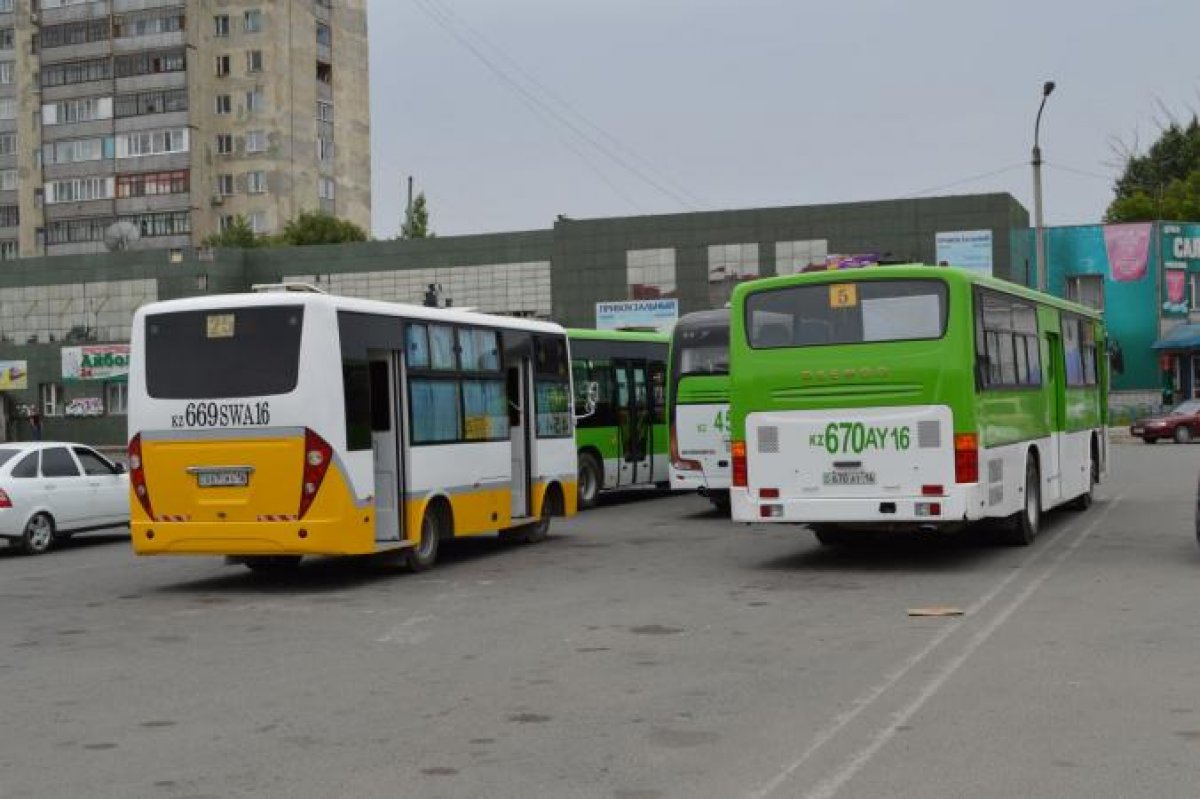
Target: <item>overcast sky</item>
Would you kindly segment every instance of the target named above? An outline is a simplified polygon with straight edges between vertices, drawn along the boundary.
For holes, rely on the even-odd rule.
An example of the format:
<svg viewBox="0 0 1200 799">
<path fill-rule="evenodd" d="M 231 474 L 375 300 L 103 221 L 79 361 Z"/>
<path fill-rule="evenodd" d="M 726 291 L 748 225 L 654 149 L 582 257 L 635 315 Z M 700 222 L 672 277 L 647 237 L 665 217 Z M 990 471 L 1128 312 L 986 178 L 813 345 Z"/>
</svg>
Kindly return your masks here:
<svg viewBox="0 0 1200 799">
<path fill-rule="evenodd" d="M 1029 158 L 1042 81 L 1058 82 L 1041 125 L 1047 224 L 1098 222 L 1110 198 L 1114 141 L 1152 141 L 1162 108 L 1183 116 L 1200 107 L 1200 2 L 1193 0 L 1063 2 L 1059 0 L 469 0 L 369 0 L 374 228 L 378 238 L 396 234 L 403 214 L 407 174 L 427 196 L 433 230 L 444 235 L 549 227 L 558 213 L 580 218 L 1000 191 L 1010 192 L 1032 212 Z"/>
</svg>

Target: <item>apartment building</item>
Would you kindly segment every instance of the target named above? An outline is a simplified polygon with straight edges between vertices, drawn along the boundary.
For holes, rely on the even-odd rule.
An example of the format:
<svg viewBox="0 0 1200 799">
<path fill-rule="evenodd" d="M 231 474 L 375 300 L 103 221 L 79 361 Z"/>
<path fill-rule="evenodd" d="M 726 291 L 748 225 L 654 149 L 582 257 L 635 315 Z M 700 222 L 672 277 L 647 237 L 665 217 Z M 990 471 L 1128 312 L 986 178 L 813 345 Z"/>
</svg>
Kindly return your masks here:
<svg viewBox="0 0 1200 799">
<path fill-rule="evenodd" d="M 243 215 L 258 233 L 273 234 L 300 211 L 321 209 L 370 229 L 370 169 L 366 0 L 0 0 L 0 258 L 91 253 L 118 246 L 131 250 L 193 247 Z"/>
</svg>

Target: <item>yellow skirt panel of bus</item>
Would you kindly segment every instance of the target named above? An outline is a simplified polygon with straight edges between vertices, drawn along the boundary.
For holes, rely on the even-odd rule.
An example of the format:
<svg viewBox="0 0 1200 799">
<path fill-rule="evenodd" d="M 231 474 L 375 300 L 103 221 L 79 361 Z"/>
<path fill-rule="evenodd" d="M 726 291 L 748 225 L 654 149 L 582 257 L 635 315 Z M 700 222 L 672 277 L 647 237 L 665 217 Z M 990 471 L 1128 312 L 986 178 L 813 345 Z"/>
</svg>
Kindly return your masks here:
<svg viewBox="0 0 1200 799">
<path fill-rule="evenodd" d="M 304 440 L 298 437 L 239 441 L 142 441 L 142 457 L 153 517 L 148 516 L 135 495 L 131 495 L 131 527 L 134 550 L 139 554 L 255 555 L 259 554 L 346 555 L 376 552 L 373 508 L 359 506 L 347 481 L 335 464 L 330 466 L 312 503 L 303 518 L 299 517 L 304 451 Z M 201 485 L 201 473 L 248 470 L 246 485 Z"/>
</svg>

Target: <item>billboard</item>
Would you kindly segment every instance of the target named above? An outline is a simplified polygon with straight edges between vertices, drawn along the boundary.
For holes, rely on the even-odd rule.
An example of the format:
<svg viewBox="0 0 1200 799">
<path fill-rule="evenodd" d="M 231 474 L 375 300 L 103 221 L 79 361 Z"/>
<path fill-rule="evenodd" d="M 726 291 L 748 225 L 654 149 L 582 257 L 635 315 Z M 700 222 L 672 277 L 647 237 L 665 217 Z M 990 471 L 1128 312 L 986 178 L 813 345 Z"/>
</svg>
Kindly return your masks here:
<svg viewBox="0 0 1200 799">
<path fill-rule="evenodd" d="M 61 351 L 62 373 L 63 379 L 69 381 L 84 381 L 97 380 L 122 381 L 127 379 L 129 364 L 129 344 L 110 344 L 85 346 L 63 347 Z"/>
<path fill-rule="evenodd" d="M 28 388 L 28 367 L 26 361 L 7 360 L 9 361 L 0 361 L 0 391 L 9 390 L 23 390 Z"/>
<path fill-rule="evenodd" d="M 674 298 L 651 300 L 635 300 L 604 302 L 596 302 L 596 329 L 605 330 L 650 329 L 662 332 L 668 331 L 673 327 L 679 316 L 678 300 Z"/>
<path fill-rule="evenodd" d="M 1164 271 L 1162 307 L 1165 315 L 1187 316 L 1191 308 L 1200 305 L 1200 298 L 1192 297 L 1189 305 L 1188 286 L 1191 275 L 1200 272 L 1200 224 L 1162 224 L 1161 229 L 1161 249 Z"/>
<path fill-rule="evenodd" d="M 947 265 L 967 269 L 989 275 L 993 274 L 993 235 L 991 230 L 936 232 L 935 238 L 936 262 L 940 265 Z"/>
</svg>

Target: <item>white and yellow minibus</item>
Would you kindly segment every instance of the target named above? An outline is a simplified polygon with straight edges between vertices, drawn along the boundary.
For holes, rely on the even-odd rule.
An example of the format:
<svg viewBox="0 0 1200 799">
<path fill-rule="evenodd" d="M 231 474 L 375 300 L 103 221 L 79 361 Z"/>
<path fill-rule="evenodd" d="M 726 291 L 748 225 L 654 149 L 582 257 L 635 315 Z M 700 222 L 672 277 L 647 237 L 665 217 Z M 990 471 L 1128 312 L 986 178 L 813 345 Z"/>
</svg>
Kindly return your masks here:
<svg viewBox="0 0 1200 799">
<path fill-rule="evenodd" d="M 134 315 L 129 383 L 129 444 L 133 547 L 138 554 L 220 554 L 258 570 L 288 568 L 307 555 L 356 555 L 398 550 L 414 571 L 432 566 L 442 539 L 493 532 L 532 543 L 546 537 L 552 516 L 576 512 L 577 480 L 569 349 L 565 331 L 556 324 L 476 313 L 331 296 L 310 288 L 290 284 L 261 287 L 254 293 L 173 300 L 145 305 Z"/>
</svg>

